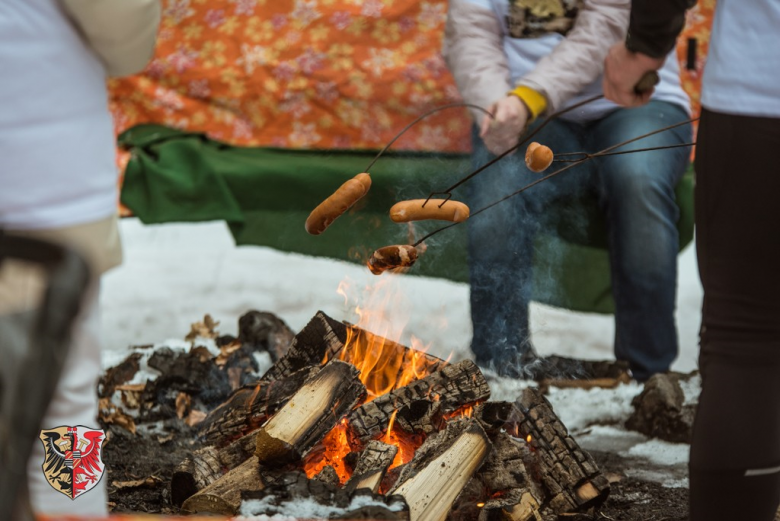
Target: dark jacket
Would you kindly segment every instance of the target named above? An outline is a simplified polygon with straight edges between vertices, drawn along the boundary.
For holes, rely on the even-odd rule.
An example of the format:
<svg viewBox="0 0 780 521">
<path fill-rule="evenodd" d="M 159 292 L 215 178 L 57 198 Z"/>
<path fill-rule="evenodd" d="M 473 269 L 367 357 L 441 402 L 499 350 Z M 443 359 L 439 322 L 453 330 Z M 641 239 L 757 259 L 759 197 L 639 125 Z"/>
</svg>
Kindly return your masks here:
<svg viewBox="0 0 780 521">
<path fill-rule="evenodd" d="M 696 0 L 632 0 L 629 28 L 626 40 L 626 46 L 630 51 L 637 52 L 656 58 L 664 58 L 674 47 L 677 37 L 685 25 L 685 11 L 696 4 Z"/>
</svg>

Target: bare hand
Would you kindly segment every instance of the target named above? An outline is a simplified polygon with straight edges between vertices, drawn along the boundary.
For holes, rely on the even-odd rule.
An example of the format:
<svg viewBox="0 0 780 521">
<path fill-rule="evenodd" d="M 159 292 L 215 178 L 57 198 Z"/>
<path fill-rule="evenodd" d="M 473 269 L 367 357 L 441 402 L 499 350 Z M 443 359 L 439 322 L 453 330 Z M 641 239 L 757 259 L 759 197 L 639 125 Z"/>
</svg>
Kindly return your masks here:
<svg viewBox="0 0 780 521">
<path fill-rule="evenodd" d="M 629 107 L 635 107 L 643 105 L 649 101 L 654 89 L 638 94 L 634 88 L 646 72 L 657 70 L 663 66 L 665 58 L 652 58 L 643 54 L 631 52 L 626 48 L 625 43 L 618 43 L 611 48 L 605 60 L 605 67 L 603 85 L 604 94 L 606 98 L 622 106 Z"/>
<path fill-rule="evenodd" d="M 485 115 L 481 124 L 480 135 L 489 151 L 495 155 L 499 155 L 518 144 L 520 137 L 524 130 L 529 117 L 528 109 L 518 96 L 511 94 L 490 105 L 488 110 L 495 118 Z"/>
</svg>

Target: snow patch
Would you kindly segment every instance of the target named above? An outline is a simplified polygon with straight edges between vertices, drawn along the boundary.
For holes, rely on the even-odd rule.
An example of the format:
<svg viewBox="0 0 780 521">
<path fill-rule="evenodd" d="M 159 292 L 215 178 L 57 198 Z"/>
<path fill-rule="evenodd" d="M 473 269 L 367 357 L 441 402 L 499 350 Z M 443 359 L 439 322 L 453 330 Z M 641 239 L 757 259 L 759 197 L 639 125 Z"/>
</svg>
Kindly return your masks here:
<svg viewBox="0 0 780 521">
<path fill-rule="evenodd" d="M 686 464 L 688 460 L 690 448 L 689 444 L 675 443 L 671 443 L 655 439 L 651 439 L 646 442 L 638 444 L 625 451 L 620 453 L 621 456 L 628 457 L 640 457 L 657 464 L 665 466 L 680 464 Z"/>
<path fill-rule="evenodd" d="M 343 515 L 349 512 L 362 508 L 373 506 L 383 507 L 391 511 L 401 511 L 404 505 L 400 502 L 387 504 L 365 495 L 356 495 L 347 507 L 343 508 L 318 503 L 314 498 L 298 498 L 276 504 L 277 498 L 267 497 L 260 500 L 255 499 L 243 501 L 240 508 L 240 515 L 236 520 L 247 521 L 295 521 L 299 519 L 326 518 L 336 515 Z"/>
<path fill-rule="evenodd" d="M 551 387 L 547 398 L 553 406 L 555 412 L 570 432 L 581 430 L 596 424 L 623 424 L 633 412 L 632 401 L 635 396 L 642 392 L 643 386 L 635 382 L 626 383 L 611 389 L 596 388 L 590 389 L 562 389 Z"/>
</svg>

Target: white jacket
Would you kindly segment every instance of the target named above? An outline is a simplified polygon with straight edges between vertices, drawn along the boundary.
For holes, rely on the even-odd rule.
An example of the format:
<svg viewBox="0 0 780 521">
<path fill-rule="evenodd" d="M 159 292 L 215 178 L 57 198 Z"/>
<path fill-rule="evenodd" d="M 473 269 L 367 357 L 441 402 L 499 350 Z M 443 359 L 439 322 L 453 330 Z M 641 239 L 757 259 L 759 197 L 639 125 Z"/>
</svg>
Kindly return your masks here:
<svg viewBox="0 0 780 521">
<path fill-rule="evenodd" d="M 152 55 L 160 11 L 158 0 L 1 0 L 0 5 L 0 149 L 0 228 L 27 230 L 67 227 L 107 218 L 117 211 L 117 174 L 113 125 L 108 109 L 106 75 L 127 74 L 140 71 Z"/>
<path fill-rule="evenodd" d="M 547 114 L 584 99 L 601 93 L 601 78 L 604 60 L 611 45 L 624 39 L 630 11 L 630 0 L 585 0 L 579 2 L 579 10 L 572 28 L 563 36 L 557 33 L 548 33 L 534 37 L 520 38 L 510 36 L 509 20 L 510 0 L 450 0 L 443 52 L 450 69 L 465 101 L 485 108 L 502 97 L 519 84 L 530 87 L 545 95 L 548 102 Z M 653 98 L 679 104 L 689 111 L 689 99 L 680 86 L 677 60 L 671 55 L 660 72 L 661 79 Z M 602 99 L 565 116 L 569 119 L 584 121 L 597 119 L 618 106 Z M 477 122 L 483 117 L 474 112 Z"/>
</svg>

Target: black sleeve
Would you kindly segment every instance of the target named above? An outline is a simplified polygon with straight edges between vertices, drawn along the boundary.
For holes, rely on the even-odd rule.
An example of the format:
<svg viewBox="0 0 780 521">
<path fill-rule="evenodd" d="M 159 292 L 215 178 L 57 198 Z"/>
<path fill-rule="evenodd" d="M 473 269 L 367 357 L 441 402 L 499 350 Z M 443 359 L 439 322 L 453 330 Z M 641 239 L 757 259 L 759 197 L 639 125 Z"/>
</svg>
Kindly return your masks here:
<svg viewBox="0 0 780 521">
<path fill-rule="evenodd" d="M 677 37 L 685 25 L 685 11 L 695 5 L 697 0 L 632 0 L 629 29 L 626 39 L 626 47 L 633 52 L 638 52 L 656 58 L 661 58 L 665 56 L 674 48 Z"/>
</svg>

